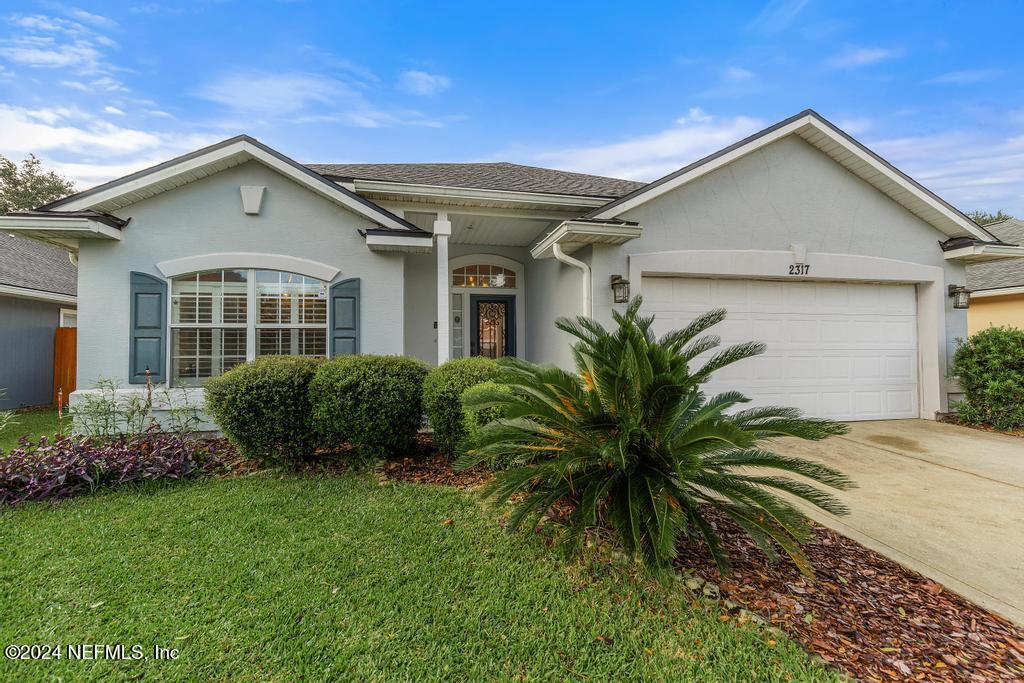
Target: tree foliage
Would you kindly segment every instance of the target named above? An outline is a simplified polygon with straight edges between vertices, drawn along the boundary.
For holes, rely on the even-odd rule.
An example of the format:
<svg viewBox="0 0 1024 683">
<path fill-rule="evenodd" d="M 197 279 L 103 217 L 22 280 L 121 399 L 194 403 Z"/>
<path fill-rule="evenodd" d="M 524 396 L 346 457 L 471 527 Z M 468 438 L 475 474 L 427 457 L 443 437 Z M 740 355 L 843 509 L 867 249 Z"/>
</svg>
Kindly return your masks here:
<svg viewBox="0 0 1024 683">
<path fill-rule="evenodd" d="M 0 214 L 33 209 L 74 192 L 74 183 L 54 171 L 44 169 L 39 159 L 31 154 L 19 164 L 0 155 Z"/>
<path fill-rule="evenodd" d="M 995 213 L 982 210 L 977 210 L 968 212 L 965 214 L 976 223 L 982 226 L 1013 218 L 1000 209 Z"/>
<path fill-rule="evenodd" d="M 465 401 L 474 408 L 500 407 L 505 416 L 481 429 L 477 447 L 459 461 L 461 468 L 498 458 L 513 465 L 498 475 L 488 494 L 498 501 L 517 500 L 507 528 L 514 529 L 527 520 L 537 523 L 557 501 L 572 502 L 565 539 L 571 548 L 579 548 L 585 531 L 596 528 L 611 530 L 625 550 L 659 573 L 671 567 L 681 535 L 704 541 L 723 572 L 728 570 L 728 559 L 718 535 L 705 516 L 707 508 L 716 508 L 729 516 L 774 560 L 780 548 L 804 573 L 812 570 L 800 546 L 814 537 L 805 515 L 783 493 L 838 515 L 847 511 L 836 498 L 807 481 L 843 490 L 853 485 L 847 477 L 828 466 L 771 451 L 760 441 L 780 435 L 816 440 L 847 431 L 845 425 L 825 420 L 804 418 L 796 409 L 780 407 L 734 408 L 750 400 L 735 390 L 707 398 L 700 388 L 719 369 L 763 352 L 763 344 L 745 343 L 718 350 L 720 338 L 703 333 L 726 317 L 724 309 L 713 310 L 656 340 L 651 328 L 654 318 L 639 315 L 640 298 L 635 298 L 624 313 L 613 313 L 617 328 L 610 332 L 589 318 L 560 319 L 556 326 L 578 339 L 573 348 L 576 373 L 510 358 L 503 360 L 505 390 L 473 392 Z M 803 480 L 779 475 L 798 474 Z"/>
</svg>

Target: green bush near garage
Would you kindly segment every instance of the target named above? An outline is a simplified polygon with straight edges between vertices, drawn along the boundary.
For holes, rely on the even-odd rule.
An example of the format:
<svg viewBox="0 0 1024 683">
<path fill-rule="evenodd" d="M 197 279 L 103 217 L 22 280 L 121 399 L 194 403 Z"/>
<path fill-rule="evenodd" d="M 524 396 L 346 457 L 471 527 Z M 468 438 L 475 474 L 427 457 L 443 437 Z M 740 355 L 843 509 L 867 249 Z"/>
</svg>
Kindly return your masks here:
<svg viewBox="0 0 1024 683">
<path fill-rule="evenodd" d="M 212 378 L 205 384 L 205 406 L 216 424 L 244 455 L 272 465 L 294 464 L 310 457 L 318 446 L 308 396 L 308 387 L 322 361 L 315 358 L 296 356 L 267 356 L 235 367 L 220 376 Z"/>
<path fill-rule="evenodd" d="M 965 341 L 960 341 L 953 360 L 953 375 L 959 382 L 965 396 L 965 401 L 955 403 L 953 407 L 964 422 L 979 424 L 990 424 L 999 430 L 1014 430 L 1024 427 L 1024 330 L 1008 327 L 993 327 L 977 333 Z"/>
<path fill-rule="evenodd" d="M 466 436 L 465 420 L 463 412 L 462 395 L 470 387 L 499 378 L 501 374 L 500 368 L 494 360 L 482 357 L 469 357 L 450 361 L 430 371 L 423 385 L 423 406 L 433 432 L 435 445 L 441 452 L 450 457 L 455 455 Z"/>
<path fill-rule="evenodd" d="M 428 367 L 420 360 L 398 356 L 354 355 L 339 357 L 326 362 L 319 367 L 309 387 L 309 398 L 313 414 L 313 420 L 319 440 L 328 447 L 350 444 L 356 447 L 360 455 L 367 458 L 385 457 L 399 453 L 413 446 L 422 418 L 422 390 Z"/>
</svg>

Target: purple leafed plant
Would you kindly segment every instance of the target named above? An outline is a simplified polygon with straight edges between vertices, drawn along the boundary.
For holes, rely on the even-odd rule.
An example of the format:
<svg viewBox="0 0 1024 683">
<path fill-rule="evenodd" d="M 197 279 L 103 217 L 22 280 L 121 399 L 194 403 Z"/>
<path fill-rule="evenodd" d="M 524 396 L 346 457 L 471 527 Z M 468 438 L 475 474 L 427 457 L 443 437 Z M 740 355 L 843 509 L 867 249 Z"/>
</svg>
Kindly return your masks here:
<svg viewBox="0 0 1024 683">
<path fill-rule="evenodd" d="M 189 439 L 171 434 L 151 432 L 108 439 L 84 439 L 72 437 L 61 437 L 54 440 L 43 437 L 33 443 L 23 437 L 20 447 L 5 455 L 0 454 L 0 508 L 28 501 L 58 500 L 89 492 L 101 487 L 117 486 L 126 483 L 167 478 L 183 479 L 208 473 L 221 467 L 224 445 L 220 442 Z"/>
</svg>

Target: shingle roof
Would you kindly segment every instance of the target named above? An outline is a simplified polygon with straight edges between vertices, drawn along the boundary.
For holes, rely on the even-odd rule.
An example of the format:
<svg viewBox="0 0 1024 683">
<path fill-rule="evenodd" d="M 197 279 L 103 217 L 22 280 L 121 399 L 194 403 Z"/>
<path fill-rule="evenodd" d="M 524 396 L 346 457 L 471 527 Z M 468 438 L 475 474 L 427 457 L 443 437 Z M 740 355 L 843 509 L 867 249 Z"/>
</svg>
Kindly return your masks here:
<svg viewBox="0 0 1024 683">
<path fill-rule="evenodd" d="M 1024 260 L 1015 258 L 967 266 L 967 286 L 971 291 L 1011 287 L 1024 287 Z M 1016 245 L 1024 245 L 1024 220 L 1014 219 L 1008 219 L 1000 222 L 986 225 L 985 229 L 1004 242 Z"/>
<path fill-rule="evenodd" d="M 613 198 L 623 196 L 645 185 L 640 182 L 502 162 L 490 163 L 363 164 L 304 164 L 321 175 L 336 179 L 360 179 L 455 187 Z"/>
<path fill-rule="evenodd" d="M 77 291 L 77 269 L 70 261 L 67 250 L 56 246 L 17 236 L 4 232 L 0 232 L 0 284 L 75 296 Z"/>
</svg>

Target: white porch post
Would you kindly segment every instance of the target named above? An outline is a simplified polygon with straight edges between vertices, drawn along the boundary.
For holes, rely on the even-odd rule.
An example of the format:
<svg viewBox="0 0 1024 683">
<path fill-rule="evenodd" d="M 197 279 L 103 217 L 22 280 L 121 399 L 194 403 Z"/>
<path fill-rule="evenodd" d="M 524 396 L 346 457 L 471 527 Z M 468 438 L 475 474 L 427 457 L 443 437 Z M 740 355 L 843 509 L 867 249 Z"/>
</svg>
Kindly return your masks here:
<svg viewBox="0 0 1024 683">
<path fill-rule="evenodd" d="M 450 287 L 448 248 L 448 240 L 451 233 L 451 226 L 447 212 L 439 211 L 434 222 L 435 250 L 437 259 L 437 354 L 438 366 L 444 363 L 449 359 L 451 346 Z"/>
</svg>

